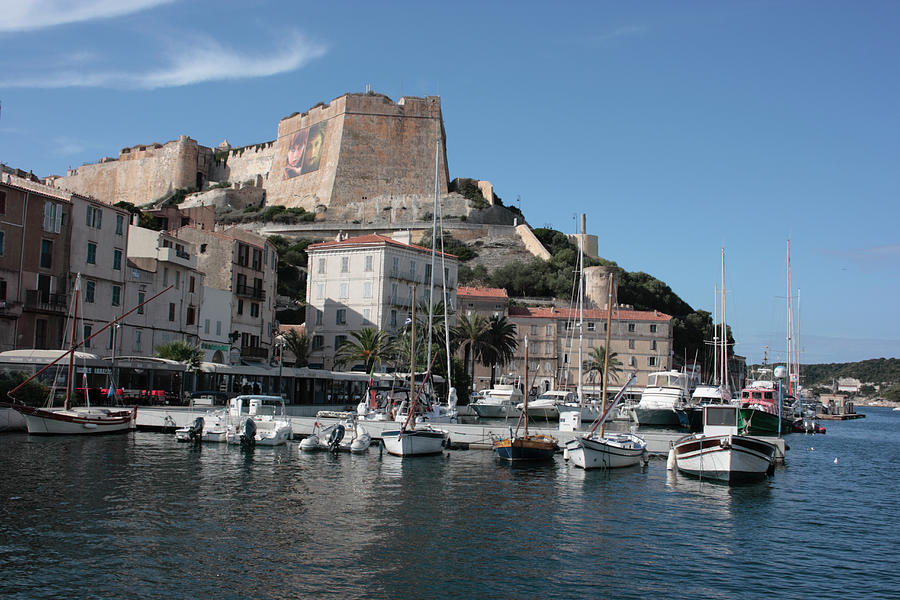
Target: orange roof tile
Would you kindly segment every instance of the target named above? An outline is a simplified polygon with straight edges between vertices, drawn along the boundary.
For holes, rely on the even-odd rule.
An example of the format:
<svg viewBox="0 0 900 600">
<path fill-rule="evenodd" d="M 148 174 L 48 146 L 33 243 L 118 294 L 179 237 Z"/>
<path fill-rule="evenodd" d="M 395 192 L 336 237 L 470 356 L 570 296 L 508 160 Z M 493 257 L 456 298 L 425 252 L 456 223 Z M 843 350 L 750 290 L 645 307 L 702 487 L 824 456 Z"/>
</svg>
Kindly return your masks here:
<svg viewBox="0 0 900 600">
<path fill-rule="evenodd" d="M 311 250 L 328 249 L 359 246 L 390 245 L 402 248 L 413 249 L 430 253 L 432 249 L 419 245 L 402 243 L 390 237 L 378 234 L 369 234 L 338 241 L 330 241 L 311 244 L 307 247 L 307 253 Z M 442 254 L 447 257 L 456 259 L 456 256 L 448 253 L 442 253 L 438 250 L 435 254 Z"/>
<path fill-rule="evenodd" d="M 570 319 L 578 317 L 578 311 L 570 308 L 532 307 L 510 306 L 509 311 L 509 317 Z M 656 311 L 644 311 L 620 309 L 613 308 L 612 319 L 619 321 L 636 320 L 645 321 L 670 321 L 672 316 Z M 605 320 L 607 316 L 607 311 L 603 309 L 584 309 L 583 313 L 584 319 L 599 320 Z"/>
<path fill-rule="evenodd" d="M 487 288 L 479 287 L 459 286 L 457 289 L 457 298 L 468 297 L 497 298 L 508 299 L 508 295 L 505 289 L 499 288 Z"/>
</svg>

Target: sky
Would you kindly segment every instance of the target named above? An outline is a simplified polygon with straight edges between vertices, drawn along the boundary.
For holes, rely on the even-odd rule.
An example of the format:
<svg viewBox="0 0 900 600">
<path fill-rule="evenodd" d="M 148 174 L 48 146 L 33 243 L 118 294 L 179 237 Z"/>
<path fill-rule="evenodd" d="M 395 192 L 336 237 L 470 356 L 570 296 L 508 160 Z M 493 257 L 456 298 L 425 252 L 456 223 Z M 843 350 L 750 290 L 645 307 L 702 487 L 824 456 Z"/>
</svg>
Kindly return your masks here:
<svg viewBox="0 0 900 600">
<path fill-rule="evenodd" d="M 531 225 L 575 233 L 578 213 L 587 214 L 587 233 L 599 236 L 599 254 L 630 271 L 643 271 L 665 282 L 693 308 L 712 312 L 721 282 L 721 248 L 725 248 L 725 316 L 736 340 L 734 351 L 754 363 L 785 360 L 789 288 L 803 364 L 900 357 L 900 70 L 900 3 L 892 1 L 568 2 L 294 2 L 209 0 L 0 0 L 0 162 L 44 176 L 117 155 L 121 148 L 190 136 L 205 146 L 254 144 L 275 139 L 280 118 L 366 87 L 390 97 L 439 95 L 442 103 L 450 176 L 489 180 L 504 203 L 519 206 Z M 791 287 L 787 287 L 789 239 Z"/>
</svg>

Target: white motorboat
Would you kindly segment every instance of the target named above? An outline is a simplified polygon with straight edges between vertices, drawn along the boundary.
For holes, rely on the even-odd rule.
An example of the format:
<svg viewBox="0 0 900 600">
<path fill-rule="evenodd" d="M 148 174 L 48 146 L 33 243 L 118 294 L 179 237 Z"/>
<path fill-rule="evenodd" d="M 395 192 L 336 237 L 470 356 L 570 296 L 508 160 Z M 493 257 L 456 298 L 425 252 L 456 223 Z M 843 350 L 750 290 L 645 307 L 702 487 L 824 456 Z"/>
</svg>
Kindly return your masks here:
<svg viewBox="0 0 900 600">
<path fill-rule="evenodd" d="M 540 394 L 534 401 L 529 401 L 528 406 L 529 416 L 549 420 L 555 420 L 559 418 L 559 405 L 568 404 L 577 404 L 577 397 L 573 392 L 561 390 L 551 390 Z M 521 411 L 524 404 L 518 404 L 517 409 Z"/>
<path fill-rule="evenodd" d="M 496 418 L 517 417 L 520 413 L 518 406 L 523 402 L 524 394 L 512 384 L 498 384 L 493 388 L 482 390 L 476 400 L 469 405 L 479 418 Z"/>
<path fill-rule="evenodd" d="M 208 412 L 195 418 L 191 425 L 179 428 L 175 430 L 175 439 L 179 442 L 186 442 L 197 441 L 199 435 L 199 441 L 219 443 L 226 442 L 226 438 L 228 431 L 228 410 L 220 408 L 216 410 Z M 203 421 L 198 424 L 197 419 Z"/>
<path fill-rule="evenodd" d="M 273 446 L 284 445 L 292 436 L 292 425 L 285 412 L 284 400 L 279 396 L 251 395 L 244 395 L 231 398 L 229 416 L 231 420 L 226 436 L 226 441 L 230 444 Z M 252 441 L 247 437 L 252 428 Z M 248 421 L 252 422 L 252 427 L 248 427 Z M 247 412 L 243 409 L 246 404 Z"/>
<path fill-rule="evenodd" d="M 655 372 L 648 375 L 648 383 L 641 396 L 640 402 L 633 410 L 637 422 L 642 426 L 680 427 L 681 422 L 677 411 L 682 411 L 688 406 L 688 381 L 687 374 L 673 370 L 668 371 Z"/>
<path fill-rule="evenodd" d="M 775 445 L 757 438 L 738 435 L 739 407 L 731 405 L 705 406 L 703 411 L 704 433 L 686 436 L 676 441 L 670 453 L 669 468 L 677 467 L 679 472 L 696 477 L 730 484 L 735 483 L 761 480 L 773 472 L 777 449 Z"/>
<path fill-rule="evenodd" d="M 341 418 L 340 422 L 322 428 L 317 420 L 313 433 L 301 441 L 300 449 L 307 452 L 322 451 L 360 453 L 364 452 L 369 448 L 372 439 L 367 429 L 357 421 L 354 414 L 349 412 L 333 413 L 329 411 L 320 411 L 316 419 L 331 417 Z"/>
<path fill-rule="evenodd" d="M 402 457 L 440 454 L 449 436 L 447 431 L 434 428 L 428 424 L 414 429 L 403 429 L 382 432 L 382 443 L 389 454 Z"/>
</svg>

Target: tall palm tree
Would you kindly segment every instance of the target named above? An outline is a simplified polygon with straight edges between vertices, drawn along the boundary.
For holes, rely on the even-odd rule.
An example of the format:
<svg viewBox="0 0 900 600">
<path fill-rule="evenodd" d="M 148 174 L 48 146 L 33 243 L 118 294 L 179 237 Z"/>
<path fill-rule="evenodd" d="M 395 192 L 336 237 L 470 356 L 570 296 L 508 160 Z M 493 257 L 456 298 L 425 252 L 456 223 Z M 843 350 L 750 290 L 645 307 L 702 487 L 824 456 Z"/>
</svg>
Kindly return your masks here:
<svg viewBox="0 0 900 600">
<path fill-rule="evenodd" d="M 484 336 L 485 347 L 481 353 L 481 361 L 483 365 L 491 367 L 491 389 L 495 386 L 495 367 L 504 365 L 512 361 L 514 353 L 518 346 L 518 342 L 516 338 L 516 326 L 504 316 L 500 317 L 492 316 L 488 322 L 488 326 Z"/>
<path fill-rule="evenodd" d="M 486 344 L 485 339 L 485 334 L 488 328 L 488 322 L 483 316 L 475 314 L 473 315 L 460 315 L 457 325 L 453 329 L 452 334 L 455 340 L 455 345 L 464 347 L 464 363 L 467 369 L 472 385 L 472 392 L 474 392 L 474 369 L 476 359 L 480 359 L 483 350 Z"/>
<path fill-rule="evenodd" d="M 602 346 L 598 347 L 593 347 L 583 363 L 583 367 L 588 375 L 595 373 L 602 376 L 606 357 L 606 348 Z M 618 375 L 622 372 L 621 363 L 617 358 L 617 353 L 613 352 L 609 353 L 608 370 L 608 379 L 612 381 L 618 381 Z"/>
<path fill-rule="evenodd" d="M 298 334 L 296 330 L 290 329 L 281 336 L 284 341 L 286 349 L 290 351 L 295 356 L 293 367 L 302 367 L 307 365 L 308 361 L 310 346 L 310 339 L 308 335 L 304 334 Z"/>
<path fill-rule="evenodd" d="M 393 346 L 393 342 L 386 331 L 368 327 L 351 333 L 351 338 L 344 342 L 337 350 L 335 357 L 336 363 L 342 365 L 359 362 L 363 362 L 367 373 L 372 371 L 374 366 L 388 358 Z"/>
<path fill-rule="evenodd" d="M 198 372 L 200 369 L 200 364 L 203 357 L 203 353 L 198 346 L 179 340 L 165 343 L 158 346 L 154 349 L 154 357 L 177 361 L 183 363 L 189 372 Z"/>
</svg>

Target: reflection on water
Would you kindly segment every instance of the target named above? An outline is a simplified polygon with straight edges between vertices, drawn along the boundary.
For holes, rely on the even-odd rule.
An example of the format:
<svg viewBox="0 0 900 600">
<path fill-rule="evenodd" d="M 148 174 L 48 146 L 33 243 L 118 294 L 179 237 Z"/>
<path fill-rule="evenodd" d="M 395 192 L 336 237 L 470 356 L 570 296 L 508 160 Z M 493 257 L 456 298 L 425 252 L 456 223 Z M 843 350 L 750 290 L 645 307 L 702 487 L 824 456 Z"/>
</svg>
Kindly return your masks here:
<svg viewBox="0 0 900 600">
<path fill-rule="evenodd" d="M 870 410 L 865 420 L 832 424 L 825 436 L 789 436 L 788 462 L 770 480 L 756 485 L 729 487 L 666 472 L 665 460 L 652 460 L 646 468 L 583 471 L 558 458 L 547 464 L 512 466 L 485 451 L 451 451 L 440 456 L 403 459 L 380 453 L 376 444 L 364 455 L 301 453 L 296 443 L 247 453 L 234 446 L 207 445 L 197 448 L 176 444 L 170 435 L 142 433 L 94 438 L 43 438 L 17 434 L 0 435 L 0 460 L 4 466 L 0 489 L 0 598 L 94 597 L 155 598 L 165 597 L 282 598 L 327 594 L 354 597 L 704 597 L 844 598 L 846 588 L 863 597 L 889 597 L 897 583 L 890 560 L 899 542 L 893 528 L 872 525 L 897 521 L 894 485 L 900 473 L 900 412 Z M 840 572 L 840 578 L 810 577 L 809 573 Z"/>
</svg>

